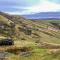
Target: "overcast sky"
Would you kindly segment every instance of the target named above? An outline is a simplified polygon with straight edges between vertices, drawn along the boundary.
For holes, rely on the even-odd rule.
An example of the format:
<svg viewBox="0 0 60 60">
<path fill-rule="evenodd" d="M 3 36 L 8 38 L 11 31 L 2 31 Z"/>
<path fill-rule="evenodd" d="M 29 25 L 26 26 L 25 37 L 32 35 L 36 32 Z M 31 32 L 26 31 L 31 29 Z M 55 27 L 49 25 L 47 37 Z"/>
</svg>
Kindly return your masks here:
<svg viewBox="0 0 60 60">
<path fill-rule="evenodd" d="M 43 12 L 60 12 L 60 0 L 0 0 L 0 11 L 6 12 L 12 14 L 24 15 L 25 14 L 33 14 Z"/>
</svg>

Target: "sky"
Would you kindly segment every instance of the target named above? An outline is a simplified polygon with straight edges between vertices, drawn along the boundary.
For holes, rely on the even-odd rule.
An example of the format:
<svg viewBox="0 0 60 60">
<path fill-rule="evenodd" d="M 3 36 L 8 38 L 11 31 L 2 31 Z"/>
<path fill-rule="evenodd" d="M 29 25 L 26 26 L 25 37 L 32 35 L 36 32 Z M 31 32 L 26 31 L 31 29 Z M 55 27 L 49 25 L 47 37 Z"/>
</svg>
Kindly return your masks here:
<svg viewBox="0 0 60 60">
<path fill-rule="evenodd" d="M 43 12 L 60 12 L 60 0 L 0 0 L 0 11 L 5 12 L 11 14 L 12 14 L 15 15 L 13 14 L 20 15 L 25 15 L 38 13 Z"/>
</svg>

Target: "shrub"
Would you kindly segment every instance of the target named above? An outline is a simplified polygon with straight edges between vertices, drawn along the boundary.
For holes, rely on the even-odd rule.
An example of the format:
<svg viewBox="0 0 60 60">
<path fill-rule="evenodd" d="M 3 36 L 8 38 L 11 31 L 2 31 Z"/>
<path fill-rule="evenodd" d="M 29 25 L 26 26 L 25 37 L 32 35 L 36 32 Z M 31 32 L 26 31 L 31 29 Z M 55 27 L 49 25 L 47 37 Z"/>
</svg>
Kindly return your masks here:
<svg viewBox="0 0 60 60">
<path fill-rule="evenodd" d="M 29 52 L 33 50 L 33 48 L 29 47 L 23 47 L 19 48 L 9 49 L 5 50 L 10 53 L 17 54 L 19 54 L 25 52 Z"/>
</svg>

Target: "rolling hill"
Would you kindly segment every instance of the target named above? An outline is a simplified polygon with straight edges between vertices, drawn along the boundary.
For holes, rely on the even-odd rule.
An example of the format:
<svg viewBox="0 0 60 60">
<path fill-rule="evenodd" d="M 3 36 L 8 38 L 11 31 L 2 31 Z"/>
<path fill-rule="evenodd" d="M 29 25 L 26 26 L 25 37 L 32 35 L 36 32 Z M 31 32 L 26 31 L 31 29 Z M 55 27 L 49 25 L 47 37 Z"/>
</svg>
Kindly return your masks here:
<svg viewBox="0 0 60 60">
<path fill-rule="evenodd" d="M 21 16 L 18 16 L 18 15 L 10 15 L 5 13 L 6 13 L 0 12 L 0 37 L 2 38 L 0 40 L 3 39 L 4 36 L 5 38 L 11 38 L 14 41 L 14 45 L 13 46 L 3 46 L 3 47 L 0 47 L 0 51 L 5 51 L 5 52 L 9 52 L 10 54 L 9 56 L 11 60 L 17 60 L 18 59 L 19 60 L 19 57 L 21 60 L 24 60 L 25 59 L 25 60 L 30 60 L 29 58 L 31 58 L 31 60 L 35 59 L 35 60 L 37 59 L 40 60 L 41 57 L 41 60 L 48 60 L 47 55 L 49 58 L 51 57 L 52 60 L 54 59 L 55 56 L 57 54 L 58 56 L 60 56 L 59 53 L 60 52 L 59 48 L 60 49 L 60 20 L 30 20 L 25 18 Z M 30 56 L 30 52 L 32 51 L 32 56 Z M 19 55 L 16 55 L 16 54 L 21 54 L 22 56 Z M 27 56 L 28 55 L 28 57 L 24 57 L 26 55 Z M 55 52 L 53 52 L 54 51 L 54 49 L 56 50 Z M 57 60 L 59 57 L 58 58 L 56 57 L 56 60 Z M 53 49 L 52 51 L 49 50 Z M 58 48 L 58 50 L 55 49 Z M 57 53 L 56 51 L 58 51 Z M 23 53 L 23 52 L 25 52 Z M 27 53 L 27 52 L 29 52 Z M 55 53 L 56 52 L 56 54 Z M 26 54 L 28 54 L 26 55 Z M 44 49 L 45 48 L 45 49 Z M 50 53 L 51 53 L 51 54 Z M 24 55 L 25 54 L 25 55 Z M 44 57 L 43 57 L 44 56 Z"/>
<path fill-rule="evenodd" d="M 4 29 L 7 29 L 6 31 L 8 33 L 12 32 L 13 30 L 15 34 L 13 34 L 14 37 L 15 35 L 20 37 L 20 36 L 25 36 L 25 38 L 28 40 L 30 39 L 31 41 L 36 41 L 37 38 L 41 40 L 47 40 L 47 41 L 52 41 L 53 42 L 56 41 L 56 39 L 59 41 L 60 40 L 60 34 L 59 33 L 60 33 L 60 21 L 59 20 L 55 20 L 53 21 L 53 20 L 46 20 L 45 22 L 44 20 L 38 20 L 38 21 L 37 20 L 28 20 L 21 16 L 19 16 L 18 15 L 16 16 L 16 15 L 15 16 L 12 16 L 1 12 L 1 14 L 0 14 L 0 22 L 3 22 L 1 24 L 6 27 Z M 10 29 L 10 31 L 7 30 Z M 5 26 L 6 24 L 7 26 Z M 51 39 L 50 37 L 52 37 Z M 50 40 L 48 40 L 50 38 Z M 47 38 L 45 39 L 45 38 Z M 59 23 L 59 24 L 58 23 Z M 3 30 L 3 29 L 2 29 Z M 5 30 L 4 30 L 5 31 Z M 30 33 L 30 34 L 29 33 Z M 12 35 L 11 35 L 12 36 Z M 20 35 L 20 36 L 19 35 Z M 18 38 L 18 37 L 17 37 Z M 28 38 L 28 39 L 27 38 Z M 56 42 L 57 43 L 57 42 Z M 58 43 L 59 43 L 59 42 Z"/>
</svg>

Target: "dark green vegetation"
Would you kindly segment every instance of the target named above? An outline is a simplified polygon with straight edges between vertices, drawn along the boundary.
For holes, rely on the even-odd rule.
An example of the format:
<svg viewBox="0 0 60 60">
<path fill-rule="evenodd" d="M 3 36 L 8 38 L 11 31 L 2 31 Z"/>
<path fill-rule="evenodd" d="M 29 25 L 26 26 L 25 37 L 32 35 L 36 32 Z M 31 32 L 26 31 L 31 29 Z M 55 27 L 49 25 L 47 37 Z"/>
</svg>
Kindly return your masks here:
<svg viewBox="0 0 60 60">
<path fill-rule="evenodd" d="M 14 45 L 10 46 L 0 46 L 0 51 L 3 52 L 1 51 L 6 52 L 7 52 L 7 59 L 10 60 L 34 60 L 32 59 L 37 60 L 60 60 L 60 20 L 28 20 L 24 18 L 21 16 L 16 16 L 15 14 L 15 16 L 7 14 L 0 12 L 0 40 L 7 39 L 5 38 L 10 38 L 14 41 Z"/>
<path fill-rule="evenodd" d="M 13 45 L 14 43 L 12 39 L 4 39 L 0 40 L 0 46 L 3 46 L 6 45 L 4 46 L 9 45 Z"/>
</svg>

